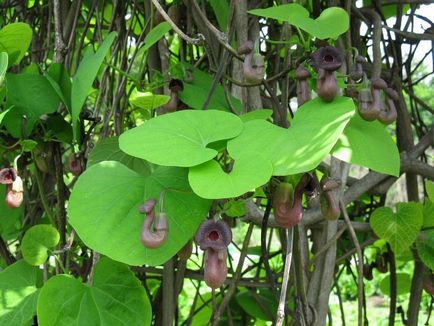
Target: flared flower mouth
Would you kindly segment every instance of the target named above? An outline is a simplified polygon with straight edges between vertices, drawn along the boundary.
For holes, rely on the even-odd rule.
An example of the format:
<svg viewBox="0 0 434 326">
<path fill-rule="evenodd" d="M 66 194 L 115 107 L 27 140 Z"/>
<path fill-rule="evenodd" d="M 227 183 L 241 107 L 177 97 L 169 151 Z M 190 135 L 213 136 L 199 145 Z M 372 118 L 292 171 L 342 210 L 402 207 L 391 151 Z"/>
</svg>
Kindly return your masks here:
<svg viewBox="0 0 434 326">
<path fill-rule="evenodd" d="M 178 92 L 183 91 L 184 86 L 182 81 L 178 79 L 171 79 L 170 83 L 169 84 L 169 89 L 173 92 Z"/>
<path fill-rule="evenodd" d="M 0 170 L 0 183 L 3 184 L 12 184 L 15 180 L 17 176 L 17 172 L 16 171 L 14 168 L 4 168 Z"/>
<path fill-rule="evenodd" d="M 315 66 L 319 69 L 323 69 L 327 71 L 335 71 L 340 68 L 343 62 L 343 58 L 341 52 L 337 48 L 329 46 L 320 48 L 312 54 L 313 61 Z"/>
<path fill-rule="evenodd" d="M 217 250 L 226 248 L 232 240 L 232 233 L 230 229 L 226 223 L 222 221 L 207 220 L 201 224 L 196 234 L 195 239 L 196 242 L 200 247 L 203 250 L 210 248 Z"/>
</svg>

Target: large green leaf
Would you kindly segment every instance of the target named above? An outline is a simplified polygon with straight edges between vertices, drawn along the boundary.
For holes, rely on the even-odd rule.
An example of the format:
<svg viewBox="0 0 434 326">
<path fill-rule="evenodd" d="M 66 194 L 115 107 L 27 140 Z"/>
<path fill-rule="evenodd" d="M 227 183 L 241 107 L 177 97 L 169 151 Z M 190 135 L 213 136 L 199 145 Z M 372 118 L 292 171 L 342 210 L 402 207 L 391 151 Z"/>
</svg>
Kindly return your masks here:
<svg viewBox="0 0 434 326">
<path fill-rule="evenodd" d="M 184 88 L 182 92 L 179 92 L 179 99 L 193 109 L 201 110 L 209 94 L 209 91 L 212 86 L 214 79 L 214 77 L 186 63 L 183 63 L 184 67 L 191 70 L 192 74 L 192 82 L 184 82 Z M 232 112 L 227 102 L 224 90 L 222 86 L 218 84 L 215 89 L 209 102 L 207 109 L 220 110 Z M 229 94 L 232 105 L 237 113 L 241 113 L 242 107 L 241 102 L 236 98 Z"/>
<path fill-rule="evenodd" d="M 433 270 L 434 270 L 434 230 L 430 230 L 422 231 L 416 242 L 416 247 L 419 255 L 421 259 L 427 267 Z"/>
<path fill-rule="evenodd" d="M 229 173 L 224 172 L 216 161 L 212 160 L 197 166 L 191 167 L 189 171 L 189 181 L 192 188 L 195 193 L 202 197 L 211 199 L 236 197 L 241 195 L 250 190 L 253 191 L 258 187 L 266 183 L 271 177 L 273 169 L 270 161 L 261 157 L 259 153 L 242 156 L 236 160 L 232 171 Z"/>
<path fill-rule="evenodd" d="M 152 165 L 143 160 L 126 154 L 120 150 L 118 142 L 118 137 L 111 137 L 102 139 L 98 142 L 89 154 L 87 163 L 87 167 L 89 167 L 103 161 L 116 161 L 121 163 L 130 169 L 142 175 L 147 176 L 151 174 L 152 169 Z"/>
<path fill-rule="evenodd" d="M 262 9 L 249 10 L 249 13 L 255 15 L 284 21 L 305 31 L 313 36 L 321 39 L 332 38 L 336 39 L 340 35 L 346 32 L 349 27 L 349 17 L 347 13 L 344 9 L 337 7 L 331 7 L 324 10 L 317 19 L 310 18 L 308 10 L 298 4 L 286 4 Z"/>
<path fill-rule="evenodd" d="M 76 125 L 83 105 L 84 104 L 90 90 L 93 82 L 96 77 L 100 67 L 116 36 L 116 32 L 111 32 L 106 38 L 94 54 L 93 49 L 89 48 L 87 49 L 81 62 L 73 79 L 71 93 L 71 104 L 72 116 L 74 139 L 77 140 L 77 129 Z"/>
<path fill-rule="evenodd" d="M 0 291 L 1 295 L 0 302 L 0 325 L 15 326 L 29 325 L 36 311 L 37 300 L 39 292 L 37 285 L 40 282 L 42 273 L 38 268 L 30 266 L 23 260 L 19 260 L 5 269 L 0 274 Z"/>
<path fill-rule="evenodd" d="M 188 184 L 186 169 L 167 167 L 159 167 L 148 177 L 141 176 L 118 162 L 106 161 L 92 166 L 82 174 L 75 185 L 71 195 L 68 207 L 69 221 L 85 244 L 91 248 L 115 260 L 132 265 L 158 265 L 167 261 L 192 237 L 208 211 L 210 202 L 199 197 L 194 194 Z M 139 213 L 138 208 L 146 199 L 154 198 L 158 200 L 162 191 L 164 191 L 164 210 L 168 217 L 169 233 L 165 244 L 157 249 L 147 249 L 140 243 L 140 233 L 145 216 Z"/>
<path fill-rule="evenodd" d="M 206 147 L 211 143 L 221 140 L 228 139 L 235 137 L 242 131 L 243 125 L 239 117 L 233 114 L 214 110 L 199 111 L 191 110 L 185 110 L 156 117 L 146 122 L 141 126 L 130 130 L 122 134 L 119 139 L 119 143 L 121 150 L 132 156 L 138 157 L 159 165 L 187 167 L 197 165 L 210 160 L 216 156 L 218 152 L 214 149 Z"/>
<path fill-rule="evenodd" d="M 6 25 L 0 31 L 0 52 L 7 52 L 9 59 L 9 66 L 11 66 L 20 63 L 30 45 L 32 37 L 32 30 L 28 24 L 20 22 Z"/>
<path fill-rule="evenodd" d="M 3 122 L 11 135 L 16 138 L 21 138 L 22 126 L 22 116 L 26 115 L 26 136 L 30 134 L 34 125 L 42 115 L 55 112 L 60 101 L 59 97 L 47 79 L 43 76 L 35 74 L 7 74 L 6 77 L 8 92 L 8 103 L 15 105 L 5 116 Z"/>
<path fill-rule="evenodd" d="M 245 155 L 246 152 L 255 152 L 270 160 L 273 166 L 273 175 L 287 175 L 305 172 L 314 169 L 330 151 L 335 144 L 354 112 L 354 102 L 348 97 L 338 97 L 332 103 L 327 103 L 318 98 L 308 102 L 298 109 L 289 129 L 280 128 L 264 120 L 255 120 L 247 122 L 242 133 L 237 137 L 228 142 L 228 150 L 231 156 L 236 159 Z"/>
<path fill-rule="evenodd" d="M 370 223 L 371 226 L 377 236 L 387 241 L 396 255 L 399 255 L 405 251 L 416 239 L 422 226 L 423 220 L 423 215 L 420 206 L 416 203 L 398 203 L 396 206 L 396 214 L 389 207 L 381 207 L 376 209 L 371 216 Z"/>
<path fill-rule="evenodd" d="M 400 161 L 399 152 L 395 143 L 383 125 L 377 121 L 370 122 L 363 120 L 357 113 L 351 120 L 345 129 L 339 140 L 333 149 L 332 154 L 338 158 L 346 162 L 361 165 L 382 173 L 399 176 L 400 168 Z"/>
<path fill-rule="evenodd" d="M 102 257 L 95 268 L 93 285 L 84 284 L 79 280 L 67 275 L 59 275 L 51 277 L 41 290 L 37 305 L 38 319 L 39 326 L 55 326 L 88 325 L 98 326 L 113 325 L 150 325 L 152 318 L 151 305 L 144 289 L 140 282 L 129 269 L 126 265 L 115 262 Z"/>
<path fill-rule="evenodd" d="M 59 232 L 53 226 L 46 224 L 40 224 L 34 226 L 27 230 L 22 240 L 21 248 L 23 256 L 27 263 L 35 266 L 43 264 L 47 260 L 48 256 L 48 250 L 51 249 L 57 245 L 60 239 Z"/>
<path fill-rule="evenodd" d="M 6 188 L 3 184 L 0 188 L 0 198 L 3 200 L 0 200 L 0 235 L 4 240 L 8 240 L 15 239 L 18 234 L 21 227 L 22 205 L 18 208 L 12 209 L 7 207 L 4 200 L 6 192 Z"/>
<path fill-rule="evenodd" d="M 409 274 L 405 273 L 396 273 L 396 289 L 397 295 L 399 295 L 406 294 L 410 292 L 411 283 L 411 279 Z M 386 275 L 382 280 L 379 285 L 381 292 L 382 292 L 386 295 L 390 296 L 390 275 Z"/>
</svg>

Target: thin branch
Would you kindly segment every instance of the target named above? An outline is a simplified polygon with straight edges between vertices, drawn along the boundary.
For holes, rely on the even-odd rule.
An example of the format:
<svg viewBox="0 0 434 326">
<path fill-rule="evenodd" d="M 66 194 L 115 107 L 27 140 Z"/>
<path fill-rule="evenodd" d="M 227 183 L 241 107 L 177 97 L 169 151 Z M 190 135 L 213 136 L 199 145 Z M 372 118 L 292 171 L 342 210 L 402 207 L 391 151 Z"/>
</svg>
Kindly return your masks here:
<svg viewBox="0 0 434 326">
<path fill-rule="evenodd" d="M 289 228 L 287 234 L 287 240 L 286 257 L 285 261 L 283 278 L 282 283 L 280 297 L 277 312 L 276 322 L 276 326 L 282 326 L 285 316 L 286 298 L 289 275 L 292 259 L 293 237 L 293 228 Z"/>
<path fill-rule="evenodd" d="M 341 209 L 351 237 L 355 246 L 358 258 L 357 266 L 358 272 L 358 325 L 361 326 L 363 325 L 363 256 L 360 244 L 357 238 L 357 236 L 352 225 L 347 212 L 346 207 L 342 199 L 340 201 Z"/>
<path fill-rule="evenodd" d="M 151 0 L 154 5 L 163 17 L 171 26 L 176 33 L 183 39 L 187 42 L 194 45 L 199 45 L 203 43 L 205 39 L 203 35 L 199 33 L 197 38 L 192 38 L 185 34 L 173 21 L 164 10 L 161 6 L 158 0 Z"/>
<path fill-rule="evenodd" d="M 238 281 L 241 275 L 242 270 L 245 259 L 247 255 L 247 251 L 254 225 L 253 223 L 250 223 L 247 231 L 245 236 L 236 271 L 233 277 L 233 279 L 227 291 L 225 296 L 221 302 L 214 316 L 213 317 L 213 321 L 212 325 L 217 325 L 219 321 L 219 318 L 225 310 L 237 287 Z"/>
</svg>

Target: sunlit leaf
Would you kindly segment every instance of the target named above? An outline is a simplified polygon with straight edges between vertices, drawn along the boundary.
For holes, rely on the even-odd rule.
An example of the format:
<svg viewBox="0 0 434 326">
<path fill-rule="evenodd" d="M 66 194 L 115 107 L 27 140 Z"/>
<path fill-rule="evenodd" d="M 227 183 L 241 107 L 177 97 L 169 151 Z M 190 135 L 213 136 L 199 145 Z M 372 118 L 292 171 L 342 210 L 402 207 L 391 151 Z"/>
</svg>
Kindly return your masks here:
<svg viewBox="0 0 434 326">
<path fill-rule="evenodd" d="M 98 326 L 109 325 L 141 325 L 146 326 L 151 324 L 152 316 L 151 305 L 144 288 L 127 266 L 102 257 L 96 266 L 92 285 L 83 283 L 79 280 L 67 275 L 57 275 L 49 279 L 41 290 L 37 306 L 38 318 L 38 324 L 42 326 L 92 325 Z"/>
<path fill-rule="evenodd" d="M 41 282 L 42 271 L 35 267 L 29 265 L 24 260 L 20 260 L 5 268 L 0 274 L 0 291 L 1 295 L 0 304 L 0 325 L 15 326 L 30 325 L 30 322 L 36 312 L 36 308 L 39 291 L 37 284 Z"/>
<path fill-rule="evenodd" d="M 141 176 L 118 162 L 106 161 L 94 165 L 87 169 L 80 177 L 75 185 L 71 195 L 68 207 L 69 221 L 85 244 L 89 247 L 115 260 L 132 265 L 160 265 L 175 255 L 194 234 L 208 211 L 210 202 L 199 197 L 192 192 L 187 179 L 187 169 L 168 167 L 159 167 L 148 177 Z M 139 207 L 146 199 L 155 198 L 159 201 L 160 195 L 164 196 L 164 211 L 167 215 L 169 230 L 167 239 L 163 246 L 157 249 L 149 249 L 144 247 L 140 241 L 140 234 L 145 215 L 139 213 Z M 154 210 L 159 211 L 159 204 Z"/>
<path fill-rule="evenodd" d="M 381 207 L 376 209 L 371 216 L 370 224 L 376 235 L 385 240 L 389 243 L 394 253 L 398 255 L 406 250 L 416 239 L 422 226 L 423 220 L 422 208 L 416 203 L 398 203 L 396 207 L 396 214 L 389 207 Z"/>
<path fill-rule="evenodd" d="M 48 256 L 48 250 L 54 248 L 58 243 L 60 239 L 59 232 L 53 226 L 45 224 L 40 224 L 32 227 L 26 231 L 22 240 L 21 248 L 23 256 L 26 262 L 30 264 L 35 266 L 43 264 L 47 260 Z"/>
</svg>

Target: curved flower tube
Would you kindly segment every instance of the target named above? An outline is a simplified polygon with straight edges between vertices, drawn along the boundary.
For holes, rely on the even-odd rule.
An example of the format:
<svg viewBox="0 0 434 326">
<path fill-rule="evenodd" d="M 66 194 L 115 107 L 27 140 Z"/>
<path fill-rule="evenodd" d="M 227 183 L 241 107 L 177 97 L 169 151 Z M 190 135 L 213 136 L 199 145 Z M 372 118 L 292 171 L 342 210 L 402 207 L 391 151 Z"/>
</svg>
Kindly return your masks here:
<svg viewBox="0 0 434 326">
<path fill-rule="evenodd" d="M 215 289 L 221 286 L 226 279 L 227 273 L 227 267 L 226 263 L 227 257 L 227 247 L 232 239 L 232 233 L 228 225 L 222 221 L 206 220 L 201 225 L 196 233 L 195 240 L 201 249 L 205 251 L 204 262 L 204 279 L 207 285 L 212 288 Z"/>
<path fill-rule="evenodd" d="M 337 82 L 336 78 L 335 71 L 340 68 L 343 62 L 342 55 L 338 49 L 334 47 L 327 46 L 320 48 L 312 54 L 313 62 L 314 67 L 318 70 L 317 83 L 317 93 L 320 98 L 326 102 L 330 102 L 337 96 L 338 90 Z"/>
<path fill-rule="evenodd" d="M 158 213 L 155 217 L 154 208 L 156 201 L 155 199 L 148 199 L 139 209 L 140 213 L 144 213 L 147 215 L 145 219 L 142 227 L 140 240 L 144 246 L 150 249 L 160 248 L 165 242 L 167 238 L 168 230 L 168 222 L 166 214 L 162 212 Z"/>
<path fill-rule="evenodd" d="M 398 101 L 399 97 L 397 92 L 391 88 L 386 88 L 385 92 L 386 94 L 386 98 L 387 110 L 383 110 L 379 113 L 378 120 L 384 124 L 390 124 L 397 120 L 397 112 L 396 107 L 394 101 Z"/>
<path fill-rule="evenodd" d="M 245 56 L 243 67 L 243 72 L 245 79 L 248 83 L 256 84 L 260 83 L 263 79 L 265 74 L 264 65 L 264 57 L 258 54 L 254 54 L 253 49 L 253 41 L 247 41 L 237 50 L 240 55 L 244 54 Z"/>
<path fill-rule="evenodd" d="M 274 214 L 276 223 L 283 228 L 288 228 L 292 227 L 300 222 L 302 218 L 302 196 L 304 192 L 308 196 L 312 195 L 316 187 L 315 182 L 310 174 L 306 173 L 302 177 L 294 190 L 291 184 L 287 183 L 280 183 L 274 192 L 273 201 Z"/>
<path fill-rule="evenodd" d="M 328 220 L 336 220 L 340 214 L 340 210 L 334 198 L 332 191 L 333 190 L 339 187 L 339 185 L 336 181 L 328 178 L 324 175 L 320 182 L 321 190 L 320 198 L 320 202 L 321 212 L 324 218 Z"/>
</svg>

